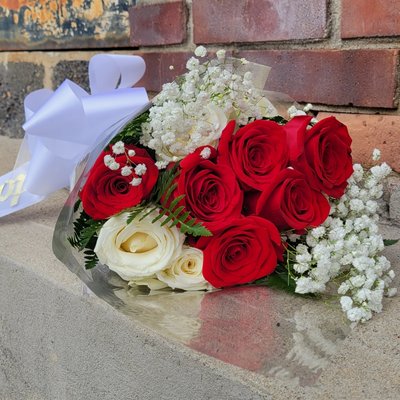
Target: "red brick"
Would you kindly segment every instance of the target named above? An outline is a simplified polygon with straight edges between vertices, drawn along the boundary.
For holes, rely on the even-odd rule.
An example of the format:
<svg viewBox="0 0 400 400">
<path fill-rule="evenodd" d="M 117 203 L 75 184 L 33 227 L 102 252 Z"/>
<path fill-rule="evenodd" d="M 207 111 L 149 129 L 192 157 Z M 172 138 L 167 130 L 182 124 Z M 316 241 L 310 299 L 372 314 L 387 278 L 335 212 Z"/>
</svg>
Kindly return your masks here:
<svg viewBox="0 0 400 400">
<path fill-rule="evenodd" d="M 372 165 L 372 160 L 371 156 L 374 148 L 381 150 L 381 161 L 387 162 L 395 171 L 400 172 L 400 142 L 399 138 L 400 126 L 400 116 L 378 115 L 350 114 L 338 113 L 339 114 L 325 113 L 319 113 L 317 117 L 320 120 L 332 115 L 345 124 L 348 128 L 353 141 L 352 146 L 353 161 L 368 166 Z"/>
<path fill-rule="evenodd" d="M 144 76 L 137 86 L 144 86 L 149 92 L 158 92 L 161 90 L 162 84 L 173 81 L 178 75 L 180 75 L 186 71 L 186 62 L 192 55 L 192 53 L 186 52 L 160 52 L 162 53 L 156 52 L 146 53 L 136 52 L 135 55 L 139 55 L 143 57 L 146 63 L 146 71 Z M 171 70 L 170 67 L 171 65 L 175 68 Z"/>
<path fill-rule="evenodd" d="M 175 1 L 171 2 L 158 4 L 148 4 L 133 6 L 129 11 L 131 31 L 131 45 L 136 47 L 143 46 L 178 44 L 183 43 L 186 38 L 186 33 L 187 15 L 185 6 L 183 1 Z"/>
<path fill-rule="evenodd" d="M 282 51 L 278 50 L 241 51 L 236 54 L 240 57 L 245 57 L 249 60 L 273 67 L 267 83 L 267 89 L 286 93 L 299 102 L 309 102 L 322 104 L 386 108 L 396 108 L 395 96 L 397 84 L 396 69 L 398 58 L 398 50 L 384 49 L 374 50 L 295 50 Z"/>
<path fill-rule="evenodd" d="M 327 5 L 327 0 L 299 0 L 295 2 L 283 0 L 193 0 L 193 9 L 194 39 L 195 43 L 219 43 L 252 42 L 309 39 L 321 39 L 326 37 Z"/>
<path fill-rule="evenodd" d="M 342 0 L 342 37 L 346 38 L 380 36 L 393 36 L 400 35 L 400 4 L 399 0 Z"/>
</svg>

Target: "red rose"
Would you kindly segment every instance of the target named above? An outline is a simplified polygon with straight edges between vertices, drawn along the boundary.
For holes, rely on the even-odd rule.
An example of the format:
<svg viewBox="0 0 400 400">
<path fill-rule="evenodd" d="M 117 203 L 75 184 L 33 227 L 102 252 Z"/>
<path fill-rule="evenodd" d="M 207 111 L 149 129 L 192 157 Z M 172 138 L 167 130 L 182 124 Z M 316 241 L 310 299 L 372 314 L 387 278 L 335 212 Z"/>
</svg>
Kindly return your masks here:
<svg viewBox="0 0 400 400">
<path fill-rule="evenodd" d="M 193 153 L 185 157 L 180 164 L 181 171 L 177 181 L 177 188 L 174 193 L 174 197 L 185 194 L 182 202 L 193 217 L 195 217 L 200 221 L 213 233 L 217 232 L 225 221 L 241 216 L 241 211 L 243 199 L 243 195 L 235 176 L 231 168 L 225 165 L 219 165 L 215 163 L 216 154 L 216 150 L 209 146 L 204 146 L 199 148 Z"/>
<path fill-rule="evenodd" d="M 245 217 L 234 219 L 222 230 L 217 234 L 212 237 L 203 237 L 198 241 L 197 246 L 203 250 L 204 259 L 203 262 L 203 274 L 206 280 L 214 286 L 218 288 L 231 286 L 248 283 L 272 273 L 276 268 L 278 259 L 282 259 L 283 248 L 281 244 L 281 240 L 280 235 L 276 227 L 270 222 L 262 218 L 255 216 Z"/>
<path fill-rule="evenodd" d="M 288 156 L 286 139 L 286 135 L 283 127 L 273 121 L 261 120 L 257 120 L 242 127 L 235 133 L 235 124 L 232 120 L 223 131 L 218 147 L 218 156 L 221 163 L 225 163 L 231 166 L 235 173 L 243 189 L 248 190 L 252 189 L 261 190 L 265 185 L 273 180 L 278 172 L 287 166 L 288 162 Z"/>
<path fill-rule="evenodd" d="M 149 196 L 154 186 L 157 181 L 159 172 L 153 160 L 149 155 L 146 150 L 130 145 L 125 146 L 126 152 L 133 149 L 136 155 L 130 156 L 128 161 L 127 153 L 115 155 L 110 151 L 106 151 L 102 152 L 90 171 L 88 178 L 80 194 L 84 211 L 94 219 L 105 219 L 129 207 L 133 207 Z M 106 166 L 104 159 L 105 156 L 113 156 L 115 160 L 119 165 L 118 169 L 113 170 Z M 140 164 L 144 164 L 146 168 L 145 173 L 139 176 L 135 173 L 134 168 Z M 132 166 L 132 173 L 126 176 L 121 175 L 121 169 L 126 166 Z M 141 179 L 141 183 L 134 187 L 131 183 L 134 178 Z"/>
<path fill-rule="evenodd" d="M 353 167 L 351 153 L 351 138 L 345 125 L 344 125 L 333 117 L 326 118 L 317 123 L 309 130 L 306 129 L 310 121 L 311 117 L 296 117 L 285 125 L 289 147 L 290 159 L 292 166 L 301 171 L 306 175 L 310 185 L 317 190 L 319 190 L 335 198 L 339 198 L 343 195 L 347 185 L 347 181 L 353 172 Z"/>
<path fill-rule="evenodd" d="M 273 222 L 281 231 L 291 229 L 301 230 L 310 227 L 316 227 L 320 225 L 325 221 L 329 214 L 330 208 L 329 202 L 322 193 L 311 188 L 308 183 L 304 174 L 290 168 L 281 171 L 272 185 L 269 185 L 261 194 L 257 201 L 256 210 L 256 214 Z"/>
</svg>

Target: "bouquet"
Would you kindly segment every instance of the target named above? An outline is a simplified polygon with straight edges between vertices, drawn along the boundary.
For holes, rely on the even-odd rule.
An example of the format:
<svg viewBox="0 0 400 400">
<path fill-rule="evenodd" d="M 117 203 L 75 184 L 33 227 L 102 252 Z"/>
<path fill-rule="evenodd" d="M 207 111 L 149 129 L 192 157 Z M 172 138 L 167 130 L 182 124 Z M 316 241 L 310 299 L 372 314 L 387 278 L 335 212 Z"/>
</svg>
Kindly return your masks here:
<svg viewBox="0 0 400 400">
<path fill-rule="evenodd" d="M 69 244 L 85 254 L 85 267 L 91 269 L 102 263 L 132 286 L 148 287 L 152 290 L 212 290 L 253 283 L 282 288 L 300 294 L 319 294 L 337 292 L 343 310 L 352 322 L 365 321 L 371 318 L 373 312 L 381 312 L 383 295 L 393 296 L 397 290 L 390 287 L 394 274 L 387 259 L 380 254 L 385 244 L 378 230 L 378 200 L 382 195 L 382 181 L 391 171 L 387 164 L 376 165 L 367 171 L 352 162 L 350 137 L 346 127 L 333 117 L 318 121 L 309 113 L 311 104 L 301 110 L 291 106 L 288 119 L 281 116 L 262 90 L 266 69 L 246 61 L 228 58 L 221 49 L 214 58 L 208 59 L 206 49 L 201 45 L 187 64 L 188 72 L 170 83 L 165 84 L 150 108 L 125 126 L 101 153 L 85 178 L 75 208 L 74 231 Z M 373 155 L 376 162 L 380 153 L 376 150 Z"/>
</svg>

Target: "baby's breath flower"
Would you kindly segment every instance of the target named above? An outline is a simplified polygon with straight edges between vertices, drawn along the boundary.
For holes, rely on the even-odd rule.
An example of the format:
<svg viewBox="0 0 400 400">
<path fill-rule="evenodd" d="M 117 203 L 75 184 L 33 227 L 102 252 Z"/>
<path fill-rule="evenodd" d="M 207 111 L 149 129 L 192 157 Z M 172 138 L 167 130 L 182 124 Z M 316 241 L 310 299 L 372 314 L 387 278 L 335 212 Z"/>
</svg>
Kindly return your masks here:
<svg viewBox="0 0 400 400">
<path fill-rule="evenodd" d="M 314 106 L 310 103 L 307 103 L 304 107 L 304 109 L 303 107 L 304 112 L 308 113 L 313 107 Z"/>
<path fill-rule="evenodd" d="M 121 175 L 124 176 L 129 176 L 132 172 L 132 167 L 128 166 L 124 166 L 121 170 Z"/>
<path fill-rule="evenodd" d="M 375 148 L 373 151 L 372 155 L 372 159 L 375 161 L 378 161 L 380 159 L 381 155 L 381 154 L 380 150 Z"/>
<path fill-rule="evenodd" d="M 195 49 L 194 54 L 198 57 L 205 57 L 207 53 L 207 51 L 205 47 L 203 46 L 199 46 Z"/>
<path fill-rule="evenodd" d="M 159 170 L 164 169 L 168 166 L 169 162 L 167 161 L 157 161 L 155 164 L 156 166 Z"/>
<path fill-rule="evenodd" d="M 289 106 L 288 113 L 290 118 L 293 118 L 297 116 L 302 116 L 306 115 L 306 112 L 302 110 L 297 109 L 294 105 L 290 107 Z"/>
<path fill-rule="evenodd" d="M 187 61 L 186 66 L 186 67 L 189 71 L 193 70 L 199 66 L 199 60 L 196 58 L 192 57 Z"/>
<path fill-rule="evenodd" d="M 292 266 L 297 273 L 302 274 L 309 270 L 310 268 L 309 264 L 299 264 L 297 263 Z"/>
<path fill-rule="evenodd" d="M 109 164 L 108 167 L 111 170 L 118 170 L 120 166 L 120 164 L 116 162 L 113 162 Z"/>
<path fill-rule="evenodd" d="M 216 52 L 216 55 L 219 61 L 223 61 L 224 60 L 226 55 L 226 51 L 223 49 L 221 49 Z"/>
<path fill-rule="evenodd" d="M 117 141 L 112 147 L 112 149 L 113 153 L 117 155 L 122 154 L 125 152 L 125 146 L 123 142 L 121 141 Z"/>
<path fill-rule="evenodd" d="M 348 311 L 352 308 L 353 304 L 353 300 L 350 297 L 346 296 L 342 296 L 340 300 L 341 306 L 342 304 L 342 308 L 344 311 Z"/>
<path fill-rule="evenodd" d="M 179 160 L 191 153 L 198 147 L 209 145 L 214 146 L 220 138 L 221 134 L 229 119 L 236 119 L 238 123 L 246 124 L 249 119 L 259 119 L 265 116 L 276 115 L 276 111 L 270 102 L 263 97 L 261 90 L 254 85 L 252 79 L 252 73 L 245 68 L 238 68 L 237 62 L 225 58 L 225 51 L 219 51 L 216 59 L 200 64 L 198 59 L 193 57 L 187 63 L 188 72 L 175 82 L 164 84 L 161 93 L 157 95 L 149 112 L 149 119 L 142 126 L 141 144 L 155 150 L 158 159 L 165 161 Z M 197 54 L 202 53 L 198 49 Z"/>
<path fill-rule="evenodd" d="M 128 156 L 130 157 L 134 157 L 136 154 L 135 150 L 131 149 L 129 150 L 128 151 Z"/>
<path fill-rule="evenodd" d="M 136 166 L 134 170 L 136 175 L 141 176 L 145 174 L 147 170 L 147 168 L 145 164 L 141 163 Z"/>
<path fill-rule="evenodd" d="M 211 153 L 211 149 L 209 147 L 205 147 L 200 153 L 200 156 L 204 159 L 208 159 L 210 157 Z"/>
<path fill-rule="evenodd" d="M 142 181 L 142 179 L 140 178 L 135 178 L 137 177 L 133 178 L 131 182 L 130 183 L 131 185 L 135 187 L 140 185 Z"/>
<path fill-rule="evenodd" d="M 110 155 L 108 154 L 104 156 L 104 164 L 108 167 L 113 163 L 115 162 L 115 159 Z"/>
<path fill-rule="evenodd" d="M 396 290 L 389 287 L 394 277 L 394 272 L 390 268 L 390 262 L 380 254 L 384 247 L 382 236 L 378 233 L 377 216 L 377 200 L 382 194 L 382 181 L 390 172 L 390 167 L 385 163 L 373 167 L 368 171 L 364 171 L 361 165 L 355 163 L 353 176 L 349 179 L 349 183 L 345 194 L 338 200 L 331 200 L 331 213 L 322 226 L 310 230 L 305 238 L 311 258 L 303 255 L 307 253 L 307 246 L 297 245 L 295 261 L 292 272 L 299 275 L 295 277 L 296 281 L 296 293 L 312 293 L 324 290 L 328 282 L 344 273 L 346 277 L 338 287 L 338 294 L 342 295 L 341 302 L 342 308 L 350 320 L 354 322 L 364 322 L 372 317 L 372 312 L 381 312 L 383 294 L 394 294 Z"/>
<path fill-rule="evenodd" d="M 347 293 L 350 288 L 349 284 L 347 282 L 343 282 L 339 287 L 338 290 L 338 294 L 342 294 L 343 295 Z"/>
</svg>

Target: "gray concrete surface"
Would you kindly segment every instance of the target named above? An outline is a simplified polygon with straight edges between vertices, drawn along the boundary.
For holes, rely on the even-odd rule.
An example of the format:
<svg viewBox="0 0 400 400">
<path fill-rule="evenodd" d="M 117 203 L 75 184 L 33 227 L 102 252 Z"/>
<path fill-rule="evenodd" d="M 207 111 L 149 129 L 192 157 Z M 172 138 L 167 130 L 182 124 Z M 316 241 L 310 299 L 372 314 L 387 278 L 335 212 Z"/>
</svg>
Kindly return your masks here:
<svg viewBox="0 0 400 400">
<path fill-rule="evenodd" d="M 324 363 L 324 368 L 318 369 L 317 379 L 307 386 L 284 374 L 265 374 L 208 356 L 188 345 L 161 331 L 136 315 L 127 316 L 87 291 L 81 281 L 56 259 L 51 250 L 51 242 L 54 224 L 67 193 L 61 190 L 42 203 L 0 220 L 0 400 L 8 400 L 141 399 L 278 399 L 400 399 L 400 297 L 385 300 L 383 312 L 364 325 L 357 326 L 338 342 L 334 352 Z M 12 139 L 0 137 L 0 174 L 8 171 L 12 166 L 20 141 Z M 289 344 L 273 331 L 271 337 L 259 338 L 260 352 L 275 342 L 277 351 Z M 399 276 L 400 246 L 395 245 L 385 250 Z M 252 318 L 265 319 L 266 308 L 252 306 Z M 400 229 L 390 226 L 382 226 L 387 237 L 400 237 Z M 219 344 L 235 342 L 225 325 L 227 336 L 221 335 Z M 278 302 L 270 296 L 271 308 Z M 271 318 L 276 318 L 281 311 L 274 311 Z M 232 324 L 237 323 L 237 316 L 232 315 Z M 330 315 L 329 307 L 325 309 L 328 320 Z M 287 297 L 287 304 L 293 302 L 292 297 Z M 237 324 L 238 330 L 247 328 Z M 214 300 L 209 296 L 212 308 Z M 339 326 L 340 320 L 332 320 Z"/>
</svg>

